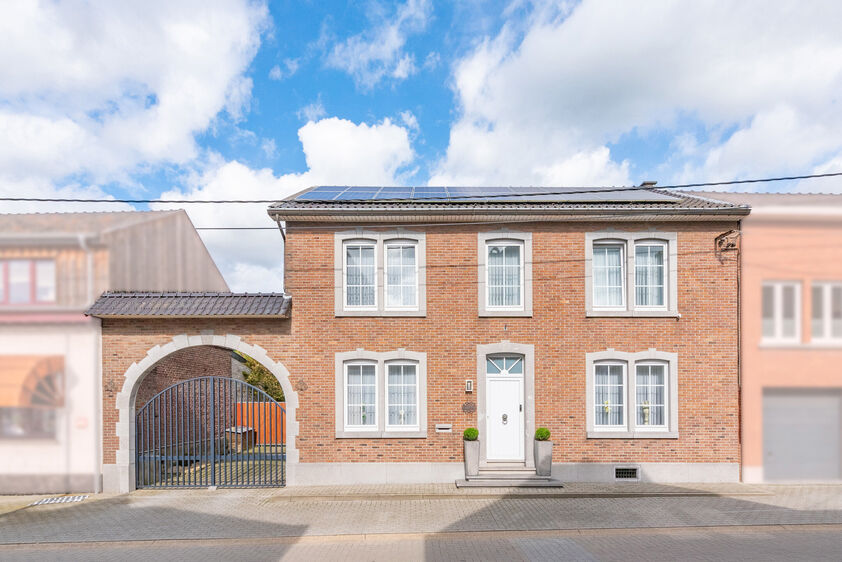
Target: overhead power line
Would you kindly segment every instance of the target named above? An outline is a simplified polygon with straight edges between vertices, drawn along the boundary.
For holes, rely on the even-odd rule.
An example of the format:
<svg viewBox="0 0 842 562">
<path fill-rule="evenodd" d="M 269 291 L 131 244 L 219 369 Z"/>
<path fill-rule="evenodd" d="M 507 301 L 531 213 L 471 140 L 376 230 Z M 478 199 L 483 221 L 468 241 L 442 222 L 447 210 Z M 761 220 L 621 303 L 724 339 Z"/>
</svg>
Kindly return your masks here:
<svg viewBox="0 0 842 562">
<path fill-rule="evenodd" d="M 280 202 L 278 199 L 119 199 L 11 197 L 0 197 L 1 202 L 57 203 L 110 203 L 133 204 L 269 204 Z M 638 186 L 601 186 L 559 188 L 554 191 L 526 192 L 513 194 L 463 195 L 445 197 L 435 196 L 409 199 L 405 198 L 384 199 L 378 200 L 382 202 L 393 201 L 406 201 L 415 202 L 426 199 L 438 201 L 447 200 L 483 200 L 512 198 L 514 194 L 518 197 L 536 197 L 550 195 L 566 195 L 651 190 L 655 187 L 651 183 Z M 842 172 L 734 180 L 714 182 L 700 182 L 659 186 L 657 189 L 684 189 L 706 187 L 717 187 L 733 185 L 815 179 L 842 176 Z M 343 199 L 342 203 L 369 201 L 372 199 Z"/>
</svg>

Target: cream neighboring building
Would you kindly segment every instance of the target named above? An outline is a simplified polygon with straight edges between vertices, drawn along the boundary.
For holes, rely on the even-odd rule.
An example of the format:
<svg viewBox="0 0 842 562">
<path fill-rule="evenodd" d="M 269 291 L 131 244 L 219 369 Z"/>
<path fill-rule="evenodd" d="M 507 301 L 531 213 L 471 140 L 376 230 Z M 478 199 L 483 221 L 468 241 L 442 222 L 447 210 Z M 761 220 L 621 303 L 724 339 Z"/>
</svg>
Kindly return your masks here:
<svg viewBox="0 0 842 562">
<path fill-rule="evenodd" d="M 100 322 L 82 313 L 104 290 L 228 291 L 228 287 L 184 210 L 173 211 L 30 214 L 0 214 L 0 460 L 0 493 L 32 493 L 94 491 L 101 490 L 101 452 L 102 405 Z"/>
</svg>

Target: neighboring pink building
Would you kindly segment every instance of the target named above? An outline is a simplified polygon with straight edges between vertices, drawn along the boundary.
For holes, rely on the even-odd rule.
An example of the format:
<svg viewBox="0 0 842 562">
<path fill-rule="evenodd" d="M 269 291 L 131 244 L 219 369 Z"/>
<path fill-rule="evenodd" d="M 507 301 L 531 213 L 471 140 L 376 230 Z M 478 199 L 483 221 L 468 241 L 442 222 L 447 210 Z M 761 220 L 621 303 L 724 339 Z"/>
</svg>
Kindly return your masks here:
<svg viewBox="0 0 842 562">
<path fill-rule="evenodd" d="M 715 198 L 751 205 L 752 213 L 742 221 L 741 333 L 742 451 L 744 482 L 842 480 L 842 195 L 784 194 L 715 194 Z"/>
</svg>

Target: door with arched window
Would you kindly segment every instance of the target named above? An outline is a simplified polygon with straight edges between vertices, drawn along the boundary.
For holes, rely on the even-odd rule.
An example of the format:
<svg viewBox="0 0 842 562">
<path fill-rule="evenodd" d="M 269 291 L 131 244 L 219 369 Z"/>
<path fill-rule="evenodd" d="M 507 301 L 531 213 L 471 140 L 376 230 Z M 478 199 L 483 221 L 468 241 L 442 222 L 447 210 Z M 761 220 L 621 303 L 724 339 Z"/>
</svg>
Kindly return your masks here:
<svg viewBox="0 0 842 562">
<path fill-rule="evenodd" d="M 502 354 L 486 356 L 486 429 L 487 433 L 486 456 L 487 461 L 524 461 L 524 359 L 522 355 Z"/>
</svg>

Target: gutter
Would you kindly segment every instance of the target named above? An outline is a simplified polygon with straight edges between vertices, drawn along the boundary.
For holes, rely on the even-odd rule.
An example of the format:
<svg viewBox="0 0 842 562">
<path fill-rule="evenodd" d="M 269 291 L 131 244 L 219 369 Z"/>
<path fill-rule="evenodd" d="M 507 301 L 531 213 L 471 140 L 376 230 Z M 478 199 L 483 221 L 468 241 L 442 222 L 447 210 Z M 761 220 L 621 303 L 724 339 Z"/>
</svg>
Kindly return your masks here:
<svg viewBox="0 0 842 562">
<path fill-rule="evenodd" d="M 430 221 L 438 217 L 445 218 L 463 217 L 468 221 L 471 217 L 494 218 L 510 216 L 523 220 L 601 220 L 633 217 L 639 220 L 655 219 L 666 216 L 689 217 L 714 217 L 718 220 L 739 220 L 750 213 L 751 209 L 746 206 L 710 209 L 690 208 L 628 208 L 612 210 L 555 209 L 551 208 L 488 208 L 484 209 L 468 208 L 459 208 L 421 207 L 409 209 L 388 209 L 349 207 L 345 206 L 328 208 L 297 208 L 269 209 L 268 214 L 277 222 L 291 220 L 304 220 L 311 219 L 315 221 L 334 222 L 338 220 L 347 221 L 347 216 L 364 217 L 372 220 L 391 221 L 397 219 L 412 221 Z"/>
</svg>

